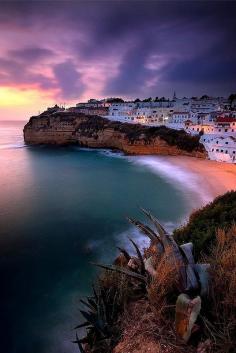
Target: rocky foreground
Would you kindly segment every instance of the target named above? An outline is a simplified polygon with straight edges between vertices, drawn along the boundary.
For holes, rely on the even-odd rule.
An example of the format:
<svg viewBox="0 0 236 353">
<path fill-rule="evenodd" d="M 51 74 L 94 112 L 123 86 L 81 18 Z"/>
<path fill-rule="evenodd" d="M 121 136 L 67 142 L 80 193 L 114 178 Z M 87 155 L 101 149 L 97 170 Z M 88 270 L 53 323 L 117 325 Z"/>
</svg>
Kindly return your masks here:
<svg viewBox="0 0 236 353">
<path fill-rule="evenodd" d="M 200 158 L 206 158 L 206 153 L 202 144 L 199 143 L 199 137 L 194 137 L 189 135 L 183 131 L 178 131 L 167 128 L 163 126 L 159 127 L 149 127 L 137 124 L 130 124 L 118 122 L 114 122 L 98 116 L 87 116 L 83 114 L 64 112 L 53 113 L 45 112 L 37 116 L 31 117 L 29 121 L 24 128 L 24 139 L 27 144 L 51 144 L 62 145 L 77 144 L 80 146 L 94 148 L 108 148 L 122 151 L 127 154 L 145 155 L 149 154 L 170 155 L 181 155 L 192 156 Z"/>
</svg>

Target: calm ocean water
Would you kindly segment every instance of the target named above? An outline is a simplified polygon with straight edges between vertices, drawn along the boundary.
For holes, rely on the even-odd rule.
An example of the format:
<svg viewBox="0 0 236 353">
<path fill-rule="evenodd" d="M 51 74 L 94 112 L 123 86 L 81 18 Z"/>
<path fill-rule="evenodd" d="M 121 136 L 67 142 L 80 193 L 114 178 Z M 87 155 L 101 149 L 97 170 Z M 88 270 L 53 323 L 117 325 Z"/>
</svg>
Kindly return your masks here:
<svg viewBox="0 0 236 353">
<path fill-rule="evenodd" d="M 89 292 L 90 285 L 95 275 L 95 269 L 89 263 L 93 261 L 109 262 L 115 257 L 117 244 L 128 246 L 126 238 L 128 232 L 141 246 L 145 241 L 126 221 L 126 215 L 143 218 L 138 209 L 139 205 L 149 209 L 170 229 L 179 224 L 191 211 L 194 206 L 193 200 L 204 202 L 204 196 L 199 194 L 196 177 L 173 166 L 160 157 L 127 157 L 107 151 L 87 150 L 71 147 L 52 148 L 46 147 L 24 147 L 22 132 L 23 122 L 0 122 L 0 276 L 1 280 L 0 301 L 1 309 L 0 332 L 4 335 L 0 342 L 0 353 L 67 353 L 78 352 L 77 348 L 70 342 L 75 338 L 73 329 L 80 320 L 79 311 L 79 298 Z"/>
</svg>

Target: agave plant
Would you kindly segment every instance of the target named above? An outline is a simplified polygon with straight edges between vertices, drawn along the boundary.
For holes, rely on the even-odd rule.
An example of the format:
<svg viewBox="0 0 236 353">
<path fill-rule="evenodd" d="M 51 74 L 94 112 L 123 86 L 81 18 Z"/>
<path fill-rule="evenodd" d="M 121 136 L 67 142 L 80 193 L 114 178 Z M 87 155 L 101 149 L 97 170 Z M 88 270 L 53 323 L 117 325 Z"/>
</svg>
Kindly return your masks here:
<svg viewBox="0 0 236 353">
<path fill-rule="evenodd" d="M 201 299 L 199 296 L 194 299 L 190 298 L 198 295 L 203 296 L 208 294 L 209 289 L 208 264 L 196 264 L 194 260 L 193 251 L 193 244 L 189 243 L 179 246 L 174 239 L 172 234 L 169 234 L 155 217 L 147 210 L 141 209 L 153 226 L 152 227 L 132 218 L 128 218 L 129 222 L 135 226 L 145 235 L 150 239 L 151 245 L 155 247 L 155 252 L 160 259 L 165 254 L 171 266 L 175 269 L 178 279 L 177 286 L 181 295 L 178 297 L 176 307 L 176 318 L 175 322 L 177 334 L 186 341 L 189 339 L 193 325 L 201 308 Z M 76 328 L 87 327 L 87 335 L 85 339 L 74 341 L 80 345 L 81 352 L 83 352 L 81 344 L 85 342 L 89 342 L 91 347 L 106 346 L 105 351 L 109 353 L 109 347 L 112 346 L 111 342 L 113 335 L 114 322 L 117 318 L 116 306 L 116 299 L 117 293 L 112 293 L 112 295 L 102 289 L 97 293 L 94 289 L 94 295 L 85 302 L 81 301 L 89 311 L 81 311 L 86 321 Z M 138 288 L 144 294 L 150 283 L 154 278 L 158 280 L 158 273 L 153 260 L 152 256 L 144 256 L 134 241 L 129 239 L 135 250 L 137 256 L 131 256 L 124 248 L 118 248 L 123 261 L 117 261 L 113 264 L 94 264 L 107 271 L 118 273 L 123 276 L 127 277 L 128 283 L 132 286 L 133 290 Z M 96 350 L 91 351 L 96 353 Z"/>
<path fill-rule="evenodd" d="M 139 229 L 142 233 L 150 238 L 152 244 L 156 246 L 157 253 L 161 255 L 168 253 L 169 262 L 173 264 L 176 270 L 179 274 L 179 279 L 178 286 L 180 293 L 189 293 L 198 292 L 202 295 L 207 295 L 209 291 L 208 264 L 196 264 L 193 255 L 193 244 L 189 243 L 179 246 L 174 239 L 173 235 L 168 233 L 160 223 L 157 218 L 153 216 L 150 212 L 144 209 L 141 209 L 143 213 L 147 216 L 154 226 L 154 230 L 147 225 L 144 224 L 139 221 L 129 218 L 129 221 Z M 155 269 L 149 264 L 151 263 L 150 259 L 145 259 L 144 261 L 146 265 L 145 268 L 151 275 L 155 274 Z"/>
<path fill-rule="evenodd" d="M 109 352 L 110 341 L 109 340 L 112 335 L 111 329 L 116 313 L 114 309 L 115 306 L 116 296 L 118 294 L 111 290 L 106 292 L 104 288 L 100 287 L 98 293 L 94 288 L 93 291 L 94 295 L 86 299 L 88 300 L 80 300 L 81 302 L 86 308 L 85 310 L 80 310 L 81 313 L 85 320 L 85 321 L 76 327 L 74 329 L 85 327 L 87 331 L 86 337 L 79 340 L 78 336 L 75 342 L 78 343 L 81 352 L 83 352 L 82 344 L 87 343 L 92 351 L 96 352 L 96 351 L 100 345 Z"/>
</svg>

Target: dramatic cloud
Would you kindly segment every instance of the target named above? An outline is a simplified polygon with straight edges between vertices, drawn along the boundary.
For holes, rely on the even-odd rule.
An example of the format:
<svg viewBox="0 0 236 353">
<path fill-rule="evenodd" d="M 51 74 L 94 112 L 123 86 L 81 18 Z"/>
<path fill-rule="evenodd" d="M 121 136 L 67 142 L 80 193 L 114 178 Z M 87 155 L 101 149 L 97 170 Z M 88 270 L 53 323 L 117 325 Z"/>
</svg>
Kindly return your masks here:
<svg viewBox="0 0 236 353">
<path fill-rule="evenodd" d="M 82 82 L 80 82 L 81 76 L 77 70 L 76 71 L 76 66 L 70 61 L 68 59 L 68 61 L 55 65 L 53 69 L 56 80 L 60 89 L 61 96 L 65 98 L 66 99 L 74 99 L 79 97 L 83 91 L 84 90 L 84 86 Z"/>
<path fill-rule="evenodd" d="M 22 60 L 22 61 L 27 63 L 30 62 L 31 64 L 51 57 L 55 55 L 54 54 L 52 50 L 47 49 L 39 47 L 31 47 L 27 48 L 14 50 L 10 50 L 8 55 L 16 59 Z"/>
<path fill-rule="evenodd" d="M 2 3 L 0 17 L 0 86 L 17 87 L 25 89 L 34 86 L 51 94 L 55 101 L 74 101 L 91 97 L 114 96 L 123 96 L 132 98 L 150 96 L 171 96 L 175 89 L 178 95 L 199 95 L 205 92 L 214 95 L 227 95 L 235 89 L 236 75 L 235 61 L 236 57 L 235 37 L 236 29 L 236 2 L 187 2 L 131 1 L 124 2 L 110 1 L 71 2 L 55 1 Z"/>
</svg>

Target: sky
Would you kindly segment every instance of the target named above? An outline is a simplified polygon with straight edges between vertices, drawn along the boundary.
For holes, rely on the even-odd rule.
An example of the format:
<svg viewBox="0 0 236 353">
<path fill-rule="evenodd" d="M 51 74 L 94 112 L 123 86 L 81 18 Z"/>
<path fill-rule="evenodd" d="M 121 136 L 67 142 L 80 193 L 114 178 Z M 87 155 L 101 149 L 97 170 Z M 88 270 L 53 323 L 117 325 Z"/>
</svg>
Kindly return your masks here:
<svg viewBox="0 0 236 353">
<path fill-rule="evenodd" d="M 206 1 L 137 1 L 133 0 L 87 1 L 4 1 L 0 1 L 0 120 L 26 120 L 54 103 L 70 105 L 89 99 L 116 96 L 130 99 L 161 96 L 172 97 L 175 90 L 178 97 L 203 95 L 226 96 L 236 91 L 236 47 L 235 43 L 236 23 L 236 2 Z"/>
</svg>

